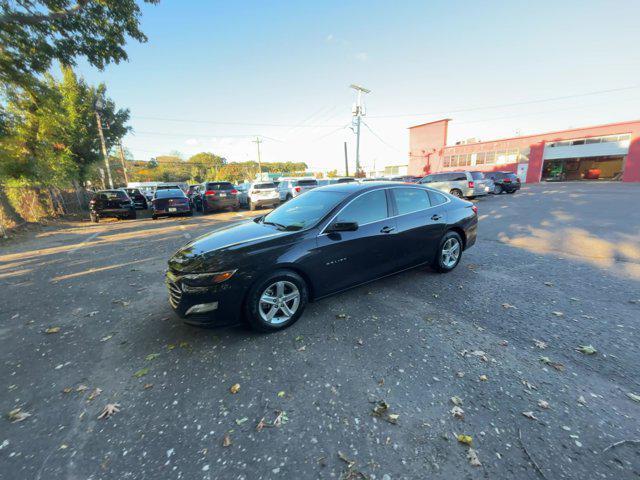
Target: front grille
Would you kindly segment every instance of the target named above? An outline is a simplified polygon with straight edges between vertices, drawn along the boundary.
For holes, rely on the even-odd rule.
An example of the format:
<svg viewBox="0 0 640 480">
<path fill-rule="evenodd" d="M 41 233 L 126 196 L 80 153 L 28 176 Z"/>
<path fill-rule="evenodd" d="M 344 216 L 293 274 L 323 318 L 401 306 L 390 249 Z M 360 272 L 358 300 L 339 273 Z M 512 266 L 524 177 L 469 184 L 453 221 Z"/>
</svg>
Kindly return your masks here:
<svg viewBox="0 0 640 480">
<path fill-rule="evenodd" d="M 178 284 L 171 280 L 167 278 L 167 285 L 169 293 L 169 302 L 173 308 L 177 308 L 181 300 L 182 292 Z"/>
</svg>

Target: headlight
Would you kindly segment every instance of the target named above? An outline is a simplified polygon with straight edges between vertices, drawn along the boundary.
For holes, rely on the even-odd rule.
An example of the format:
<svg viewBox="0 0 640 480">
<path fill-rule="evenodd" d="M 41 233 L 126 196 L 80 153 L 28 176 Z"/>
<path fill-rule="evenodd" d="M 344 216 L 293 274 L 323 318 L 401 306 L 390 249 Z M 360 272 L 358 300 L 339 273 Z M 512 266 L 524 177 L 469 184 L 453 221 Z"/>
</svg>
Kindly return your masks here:
<svg viewBox="0 0 640 480">
<path fill-rule="evenodd" d="M 235 274 L 237 270 L 229 270 L 227 271 L 197 274 L 188 274 L 181 277 L 182 282 L 190 286 L 201 286 L 205 287 L 221 283 L 231 278 Z"/>
</svg>

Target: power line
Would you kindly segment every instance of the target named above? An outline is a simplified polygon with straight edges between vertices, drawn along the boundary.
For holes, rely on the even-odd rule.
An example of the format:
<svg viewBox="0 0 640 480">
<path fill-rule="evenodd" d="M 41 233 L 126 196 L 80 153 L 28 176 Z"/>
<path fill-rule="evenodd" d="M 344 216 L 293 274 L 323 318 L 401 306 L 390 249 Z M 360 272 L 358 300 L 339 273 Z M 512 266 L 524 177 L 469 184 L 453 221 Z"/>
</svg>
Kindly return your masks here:
<svg viewBox="0 0 640 480">
<path fill-rule="evenodd" d="M 509 107 L 556 101 L 574 98 L 579 98 L 589 96 L 623 91 L 640 88 L 640 85 L 634 85 L 632 86 L 624 87 L 613 89 L 593 91 L 584 93 L 539 99 L 516 102 L 504 104 L 499 104 L 466 108 L 462 109 L 441 111 L 437 112 L 416 113 L 404 114 L 376 115 L 369 116 L 369 118 L 392 118 L 418 116 L 442 115 L 447 114 L 467 112 L 480 110 L 505 108 Z"/>
<path fill-rule="evenodd" d="M 398 152 L 399 153 L 405 153 L 401 151 L 401 150 L 385 141 L 385 140 L 378 135 L 367 123 L 363 121 L 362 123 L 366 126 L 369 131 L 382 143 L 388 147 Z"/>
<path fill-rule="evenodd" d="M 336 125 L 326 124 L 322 125 L 318 124 L 317 125 L 309 124 L 294 124 L 272 123 L 262 123 L 240 122 L 217 121 L 213 121 L 194 119 L 165 118 L 159 117 L 143 116 L 133 115 L 130 117 L 133 118 L 154 120 L 187 123 L 197 123 L 221 125 L 248 126 L 276 127 L 293 128 L 315 128 L 324 127 L 328 128 L 338 126 Z"/>
</svg>

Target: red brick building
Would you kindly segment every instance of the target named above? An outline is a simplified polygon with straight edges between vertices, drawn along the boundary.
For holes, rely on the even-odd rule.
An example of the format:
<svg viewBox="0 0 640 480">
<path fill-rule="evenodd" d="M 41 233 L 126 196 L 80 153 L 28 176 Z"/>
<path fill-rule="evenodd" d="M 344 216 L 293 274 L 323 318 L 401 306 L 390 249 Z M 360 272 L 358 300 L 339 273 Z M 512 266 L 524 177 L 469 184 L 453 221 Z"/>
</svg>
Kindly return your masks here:
<svg viewBox="0 0 640 480">
<path fill-rule="evenodd" d="M 408 173 L 412 175 L 425 175 L 429 173 L 458 170 L 505 171 L 515 171 L 524 182 L 535 183 L 546 180 L 612 179 L 628 182 L 640 182 L 640 121 L 631 121 L 531 135 L 527 135 L 490 141 L 477 141 L 473 139 L 447 146 L 448 125 L 450 118 L 409 127 L 410 139 L 409 168 Z"/>
</svg>

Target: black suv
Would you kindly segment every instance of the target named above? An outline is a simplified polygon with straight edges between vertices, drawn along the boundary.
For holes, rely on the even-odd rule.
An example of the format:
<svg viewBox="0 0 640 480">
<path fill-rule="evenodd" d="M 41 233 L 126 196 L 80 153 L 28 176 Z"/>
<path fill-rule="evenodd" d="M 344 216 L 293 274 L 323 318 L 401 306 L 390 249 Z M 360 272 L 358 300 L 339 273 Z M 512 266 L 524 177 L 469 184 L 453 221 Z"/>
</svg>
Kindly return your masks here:
<svg viewBox="0 0 640 480">
<path fill-rule="evenodd" d="M 239 210 L 239 204 L 238 191 L 231 182 L 207 182 L 203 183 L 203 188 L 204 192 L 201 194 L 202 208 L 203 213 L 219 210 L 230 207 L 235 210 Z"/>
<path fill-rule="evenodd" d="M 115 217 L 119 219 L 136 219 L 136 214 L 135 205 L 131 199 L 124 190 L 104 190 L 102 191 L 97 191 L 89 202 L 90 218 L 93 223 L 98 223 L 99 219 L 105 217 Z"/>
<path fill-rule="evenodd" d="M 147 199 L 138 188 L 124 188 L 123 190 L 125 191 L 134 203 L 135 207 L 138 209 L 147 209 L 148 207 Z"/>
<path fill-rule="evenodd" d="M 493 192 L 491 193 L 498 194 L 505 192 L 511 194 L 515 192 L 521 188 L 520 179 L 512 172 L 485 172 L 484 174 L 485 178 L 491 179 L 494 184 Z"/>
</svg>

